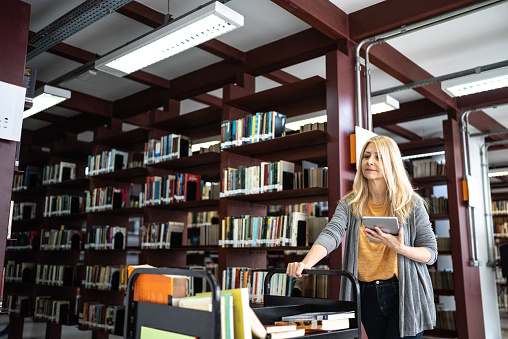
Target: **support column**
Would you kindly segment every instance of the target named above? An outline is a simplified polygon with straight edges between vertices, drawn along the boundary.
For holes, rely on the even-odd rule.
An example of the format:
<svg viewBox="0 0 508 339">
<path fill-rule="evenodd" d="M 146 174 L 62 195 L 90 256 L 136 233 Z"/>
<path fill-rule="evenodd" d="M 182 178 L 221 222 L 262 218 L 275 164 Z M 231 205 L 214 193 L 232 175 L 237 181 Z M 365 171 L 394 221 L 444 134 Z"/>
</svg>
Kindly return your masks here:
<svg viewBox="0 0 508 339">
<path fill-rule="evenodd" d="M 23 87 L 23 82 L 28 36 L 30 12 L 31 5 L 18 0 L 2 0 L 0 4 L 0 42 L 3 51 L 0 55 L 0 81 Z M 0 139 L 0 174 L 0 271 L 3 271 L 3 267 L 5 258 L 6 238 L 10 211 L 10 206 L 16 149 L 16 142 Z"/>
<path fill-rule="evenodd" d="M 348 46 L 348 55 L 336 50 L 326 54 L 326 73 L 327 81 L 326 86 L 327 132 L 327 153 L 329 177 L 329 210 L 328 215 L 331 220 L 337 203 L 341 197 L 351 190 L 356 168 L 350 163 L 349 138 L 350 134 L 354 133 L 354 102 L 354 75 L 354 46 Z M 330 254 L 330 269 L 342 269 L 343 247 L 342 245 Z M 331 299 L 339 299 L 339 288 L 331 288 Z M 334 277 L 331 282 L 332 286 L 338 286 L 338 280 Z"/>
<path fill-rule="evenodd" d="M 484 322 L 479 271 L 478 267 L 469 266 L 469 245 L 467 219 L 467 206 L 463 199 L 462 181 L 464 172 L 461 148 L 460 124 L 455 120 L 449 119 L 443 122 L 443 127 L 447 180 L 451 244 L 452 250 L 455 294 L 457 331 L 459 339 L 480 339 L 485 338 Z"/>
</svg>

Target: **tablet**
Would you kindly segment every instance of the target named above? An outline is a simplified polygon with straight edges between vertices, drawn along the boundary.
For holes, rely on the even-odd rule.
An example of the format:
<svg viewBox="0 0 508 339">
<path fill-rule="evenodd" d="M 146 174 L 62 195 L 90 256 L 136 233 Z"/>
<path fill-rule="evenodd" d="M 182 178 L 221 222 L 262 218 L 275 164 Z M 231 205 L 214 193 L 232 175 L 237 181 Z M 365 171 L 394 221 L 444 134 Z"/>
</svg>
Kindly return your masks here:
<svg viewBox="0 0 508 339">
<path fill-rule="evenodd" d="M 399 227 L 398 221 L 396 217 L 381 217 L 364 216 L 362 219 L 364 226 L 372 229 L 376 226 L 380 227 L 383 232 L 392 234 L 393 235 L 398 235 L 398 231 Z"/>
</svg>

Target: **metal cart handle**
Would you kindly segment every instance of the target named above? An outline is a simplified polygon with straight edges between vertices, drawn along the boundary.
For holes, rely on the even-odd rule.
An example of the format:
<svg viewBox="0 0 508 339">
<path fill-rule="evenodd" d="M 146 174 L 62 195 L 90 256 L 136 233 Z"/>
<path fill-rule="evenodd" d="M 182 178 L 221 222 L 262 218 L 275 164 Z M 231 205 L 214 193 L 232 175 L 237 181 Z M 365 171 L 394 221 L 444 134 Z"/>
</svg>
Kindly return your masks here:
<svg viewBox="0 0 508 339">
<path fill-rule="evenodd" d="M 133 299 L 135 283 L 140 274 L 174 275 L 189 276 L 206 279 L 206 280 L 211 288 L 212 300 L 212 310 L 214 322 L 215 325 L 213 330 L 214 332 L 213 338 L 220 338 L 220 300 L 221 294 L 219 284 L 216 277 L 208 271 L 180 269 L 172 268 L 136 268 L 131 274 L 128 280 L 126 307 L 126 309 L 135 309 L 135 304 Z M 125 334 L 135 333 L 136 320 L 131 314 L 131 320 L 129 317 L 130 312 L 127 311 L 125 317 Z M 126 337 L 134 338 L 131 335 Z"/>
</svg>

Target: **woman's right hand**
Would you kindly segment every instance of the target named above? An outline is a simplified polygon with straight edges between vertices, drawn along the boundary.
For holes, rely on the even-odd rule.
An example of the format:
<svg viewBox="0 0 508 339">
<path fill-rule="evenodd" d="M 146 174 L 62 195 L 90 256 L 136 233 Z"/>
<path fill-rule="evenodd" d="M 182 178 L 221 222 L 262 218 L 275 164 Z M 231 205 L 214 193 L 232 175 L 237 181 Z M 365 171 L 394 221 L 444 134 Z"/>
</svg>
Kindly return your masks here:
<svg viewBox="0 0 508 339">
<path fill-rule="evenodd" d="M 302 272 L 305 268 L 305 264 L 302 262 L 293 262 L 288 264 L 287 270 L 286 272 L 288 276 L 297 278 L 302 277 Z"/>
</svg>

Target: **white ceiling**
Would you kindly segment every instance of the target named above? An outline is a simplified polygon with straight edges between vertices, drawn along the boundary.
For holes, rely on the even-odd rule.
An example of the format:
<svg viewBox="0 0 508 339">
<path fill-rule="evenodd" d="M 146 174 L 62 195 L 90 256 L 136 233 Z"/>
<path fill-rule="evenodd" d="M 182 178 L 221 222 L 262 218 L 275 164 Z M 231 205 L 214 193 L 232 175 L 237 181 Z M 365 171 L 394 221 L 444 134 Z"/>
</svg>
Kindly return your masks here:
<svg viewBox="0 0 508 339">
<path fill-rule="evenodd" d="M 508 2 L 489 9 L 390 40 L 389 44 L 434 76 L 438 76 L 508 59 Z M 311 27 L 269 0 L 230 0 L 226 5 L 245 16 L 245 26 L 218 38 L 222 42 L 244 52 Z M 150 27 L 117 13 L 112 13 L 64 41 L 70 45 L 101 55 L 149 31 Z M 146 85 L 124 78 L 119 78 L 98 71 L 96 76 L 86 81 L 76 79 L 62 83 L 63 87 L 108 100 L 114 101 L 146 89 Z M 193 48 L 164 61 L 150 66 L 142 70 L 167 79 L 171 79 L 222 60 L 198 48 Z M 30 30 L 36 32 L 83 2 L 76 0 L 22 0 L 32 5 Z M 43 53 L 27 62 L 27 67 L 36 68 L 38 81 L 48 82 L 77 68 L 81 64 L 49 53 Z M 205 0 L 137 0 L 141 3 L 164 14 L 170 13 L 174 18 L 208 1 Z M 446 117 L 439 117 L 399 124 L 424 138 L 442 136 L 442 120 Z M 317 75 L 325 77 L 324 56 L 283 70 L 302 79 Z M 372 90 L 377 91 L 402 84 L 373 66 L 372 71 Z M 348 14 L 380 2 L 372 0 L 332 0 L 334 4 Z M 504 126 L 508 126 L 508 106 L 484 111 Z M 405 90 L 391 94 L 402 103 L 423 98 L 413 90 Z M 256 80 L 256 91 L 274 87 L 280 84 L 259 76 Z M 180 110 L 185 113 L 205 106 L 191 100 L 185 100 Z M 34 130 L 48 124 L 27 118 L 23 128 Z M 496 152 L 496 161 L 508 162 L 508 151 Z M 73 114 L 68 110 L 53 108 L 48 111 L 60 114 Z M 221 98 L 222 93 L 220 89 L 210 93 Z M 392 135 L 396 139 L 403 142 L 408 140 Z M 376 129 L 377 133 L 386 133 L 380 129 Z"/>
</svg>

